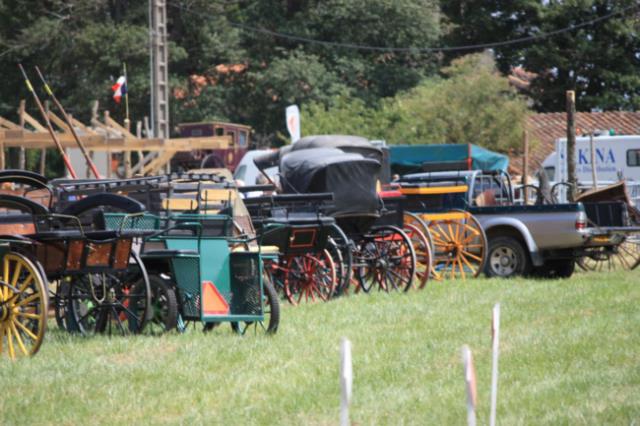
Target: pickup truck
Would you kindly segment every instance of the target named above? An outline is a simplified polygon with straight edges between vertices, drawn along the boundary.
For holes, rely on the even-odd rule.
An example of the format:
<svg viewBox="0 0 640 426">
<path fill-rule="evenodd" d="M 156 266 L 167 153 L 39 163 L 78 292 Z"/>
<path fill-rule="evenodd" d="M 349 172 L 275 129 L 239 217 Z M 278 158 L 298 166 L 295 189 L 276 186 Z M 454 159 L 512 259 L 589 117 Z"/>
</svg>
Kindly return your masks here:
<svg viewBox="0 0 640 426">
<path fill-rule="evenodd" d="M 462 209 L 471 212 L 481 224 L 487 237 L 488 251 L 484 271 L 487 276 L 507 277 L 521 275 L 531 275 L 545 277 L 570 277 L 574 271 L 576 259 L 587 255 L 593 250 L 609 250 L 624 241 L 624 209 L 616 203 L 599 203 L 586 209 L 583 203 L 527 205 L 516 205 L 513 200 L 513 191 L 510 178 L 504 171 L 461 171 L 418 173 L 402 176 L 399 181 L 401 187 L 422 186 L 464 186 L 464 190 L 443 194 L 436 199 L 431 198 L 409 197 L 406 201 L 405 210 L 419 212 L 432 212 Z"/>
</svg>

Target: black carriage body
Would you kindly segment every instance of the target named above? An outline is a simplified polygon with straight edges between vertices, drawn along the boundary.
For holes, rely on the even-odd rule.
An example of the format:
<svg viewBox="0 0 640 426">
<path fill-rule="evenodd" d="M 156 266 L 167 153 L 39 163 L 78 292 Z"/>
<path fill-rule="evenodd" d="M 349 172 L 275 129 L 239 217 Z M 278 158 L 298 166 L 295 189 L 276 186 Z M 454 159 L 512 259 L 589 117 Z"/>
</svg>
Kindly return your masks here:
<svg viewBox="0 0 640 426">
<path fill-rule="evenodd" d="M 288 255 L 297 255 L 321 251 L 326 247 L 329 234 L 329 228 L 335 224 L 335 218 L 323 215 L 323 207 L 334 198 L 329 192 L 323 194 L 298 194 L 274 195 L 248 198 L 244 201 L 259 237 L 258 242 L 263 246 L 277 246 L 281 254 Z"/>
<path fill-rule="evenodd" d="M 339 226 L 348 234 L 361 234 L 367 230 L 379 216 L 379 201 L 377 191 L 377 186 L 381 165 L 377 160 L 366 158 L 359 154 L 351 153 L 346 153 L 338 149 L 324 148 L 313 148 L 291 152 L 283 157 L 280 165 L 282 189 L 284 193 L 309 193 L 328 192 L 333 193 L 333 204 L 325 209 L 326 214 L 335 218 Z"/>
</svg>

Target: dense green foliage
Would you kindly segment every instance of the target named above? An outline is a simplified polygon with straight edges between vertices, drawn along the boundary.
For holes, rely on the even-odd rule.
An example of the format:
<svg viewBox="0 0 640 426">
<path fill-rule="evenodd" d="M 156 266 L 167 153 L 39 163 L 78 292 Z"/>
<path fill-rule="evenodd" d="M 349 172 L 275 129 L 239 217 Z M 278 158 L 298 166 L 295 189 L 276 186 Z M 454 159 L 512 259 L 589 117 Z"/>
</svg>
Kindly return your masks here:
<svg viewBox="0 0 640 426">
<path fill-rule="evenodd" d="M 313 103 L 303 109 L 302 126 L 305 134 L 339 133 L 360 134 L 373 139 L 383 139 L 392 144 L 455 143 L 472 143 L 504 152 L 520 144 L 525 114 L 527 110 L 526 101 L 510 87 L 507 79 L 497 73 L 490 55 L 468 55 L 454 61 L 451 66 L 442 70 L 443 77 L 434 77 L 426 79 L 415 88 L 387 100 L 376 108 L 367 108 L 360 99 L 341 96 L 335 98 L 328 108 L 320 103 Z"/>
<path fill-rule="evenodd" d="M 506 425 L 535 424 L 634 424 L 640 416 L 640 371 L 638 367 L 639 289 L 636 271 L 629 272 L 577 274 L 568 280 L 493 279 L 430 283 L 425 290 L 388 294 L 378 292 L 347 297 L 327 303 L 284 308 L 278 334 L 271 336 L 234 336 L 226 324 L 205 335 L 198 329 L 162 336 L 105 337 L 85 338 L 70 335 L 51 327 L 40 352 L 33 358 L 13 363 L 1 358 L 0 424 L 195 424 L 228 425 L 336 425 L 339 418 L 339 341 L 344 335 L 352 341 L 354 380 L 351 421 L 359 425 L 466 425 L 465 394 L 460 349 L 465 343 L 471 347 L 477 372 L 478 424 L 488 424 L 491 374 L 491 309 L 496 302 L 501 302 L 501 324 L 497 423 Z"/>
<path fill-rule="evenodd" d="M 535 0 L 498 1 L 494 0 L 442 0 L 441 5 L 443 13 L 447 18 L 449 30 L 444 38 L 451 44 L 470 44 L 500 42 L 504 40 L 543 34 L 598 19 L 603 21 L 564 33 L 530 42 L 495 48 L 496 55 L 501 71 L 507 73 L 511 67 L 520 65 L 538 75 L 531 88 L 531 95 L 535 102 L 535 108 L 544 111 L 563 111 L 565 103 L 564 91 L 575 90 L 578 110 L 588 111 L 593 108 L 608 110 L 626 109 L 633 110 L 640 107 L 640 23 L 637 0 L 575 0 L 567 1 L 555 0 L 542 2 Z M 610 19 L 603 19 L 617 11 L 625 11 Z"/>
<path fill-rule="evenodd" d="M 520 116 L 520 104 L 502 81 L 484 68 L 461 75 L 447 71 L 451 61 L 474 51 L 467 49 L 438 53 L 418 51 L 423 48 L 496 42 L 546 33 L 591 20 L 634 5 L 634 0 L 511 1 L 501 0 L 281 0 L 269 2 L 242 0 L 215 2 L 204 0 L 168 0 L 169 23 L 172 123 L 216 118 L 250 124 L 261 142 L 275 142 L 284 131 L 284 108 L 294 102 L 320 120 L 315 111 L 331 110 L 341 115 L 326 120 L 345 123 L 341 131 L 384 137 L 391 141 L 432 142 L 468 140 L 491 141 L 493 147 L 503 149 L 516 143 L 517 126 L 508 126 L 496 112 L 507 105 L 507 121 Z M 92 101 L 96 99 L 120 121 L 125 109 L 112 101 L 110 87 L 128 63 L 131 111 L 134 122 L 149 114 L 148 2 L 127 0 L 0 0 L 0 115 L 14 118 L 19 99 L 27 96 L 15 64 L 22 61 L 30 71 L 36 63 L 46 72 L 64 104 L 77 117 L 88 120 Z M 577 109 L 634 109 L 640 102 L 640 44 L 637 7 L 597 23 L 532 42 L 513 44 L 492 49 L 498 70 L 504 75 L 517 65 L 539 74 L 528 93 L 533 108 L 546 111 L 563 109 L 564 89 L 577 89 Z M 325 121 L 307 122 L 302 130 L 326 129 Z M 370 49 L 362 46 L 381 48 L 407 47 L 409 51 Z M 358 112 L 358 117 L 344 116 L 352 111 Z"/>
</svg>

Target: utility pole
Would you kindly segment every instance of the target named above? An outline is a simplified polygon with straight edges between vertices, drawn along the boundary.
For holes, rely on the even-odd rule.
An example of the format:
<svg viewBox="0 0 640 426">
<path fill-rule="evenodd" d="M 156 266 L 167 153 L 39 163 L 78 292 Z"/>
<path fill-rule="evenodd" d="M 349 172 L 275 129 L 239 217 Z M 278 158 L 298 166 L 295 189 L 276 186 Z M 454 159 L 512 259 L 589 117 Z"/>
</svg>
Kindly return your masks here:
<svg viewBox="0 0 640 426">
<path fill-rule="evenodd" d="M 163 138 L 170 138 L 169 115 L 169 96 L 168 73 L 168 56 L 167 35 L 166 0 L 149 0 L 149 16 L 151 59 L 151 110 L 152 128 L 154 137 Z"/>
<path fill-rule="evenodd" d="M 575 200 L 577 185 L 575 165 L 576 156 L 575 153 L 576 140 L 575 125 L 575 91 L 566 91 L 566 98 L 567 122 L 567 159 L 568 181 L 570 185 L 569 201 L 572 202 Z"/>
</svg>

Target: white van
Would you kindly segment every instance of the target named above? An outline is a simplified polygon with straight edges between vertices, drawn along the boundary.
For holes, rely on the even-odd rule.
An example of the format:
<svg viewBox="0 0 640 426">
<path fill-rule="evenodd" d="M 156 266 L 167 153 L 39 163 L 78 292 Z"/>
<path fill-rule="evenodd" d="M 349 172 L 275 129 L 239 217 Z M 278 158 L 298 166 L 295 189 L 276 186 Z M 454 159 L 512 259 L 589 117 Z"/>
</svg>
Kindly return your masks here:
<svg viewBox="0 0 640 426">
<path fill-rule="evenodd" d="M 640 135 L 618 136 L 607 136 L 594 136 L 596 176 L 598 186 L 603 186 L 617 182 L 622 179 L 626 181 L 632 198 L 638 198 L 640 191 Z M 576 142 L 576 151 L 575 156 L 576 176 L 579 186 L 586 187 L 593 187 L 593 180 L 591 158 L 590 137 L 577 137 Z M 552 183 L 568 181 L 568 176 L 566 159 L 566 138 L 556 139 L 556 151 L 549 155 L 542 163 L 542 167 Z"/>
<path fill-rule="evenodd" d="M 621 176 L 624 180 L 640 182 L 640 135 L 631 136 L 594 136 L 595 160 L 598 183 L 611 183 L 619 181 Z M 591 185 L 593 181 L 592 174 L 590 143 L 590 137 L 577 137 L 576 142 L 576 178 L 582 185 Z M 566 180 L 564 164 L 558 164 L 560 159 L 564 163 L 566 148 L 566 138 L 556 140 L 556 151 L 551 154 L 543 161 L 542 166 L 552 182 Z M 557 151 L 561 151 L 561 159 L 557 157 Z M 558 168 L 561 172 L 556 175 Z"/>
</svg>

